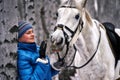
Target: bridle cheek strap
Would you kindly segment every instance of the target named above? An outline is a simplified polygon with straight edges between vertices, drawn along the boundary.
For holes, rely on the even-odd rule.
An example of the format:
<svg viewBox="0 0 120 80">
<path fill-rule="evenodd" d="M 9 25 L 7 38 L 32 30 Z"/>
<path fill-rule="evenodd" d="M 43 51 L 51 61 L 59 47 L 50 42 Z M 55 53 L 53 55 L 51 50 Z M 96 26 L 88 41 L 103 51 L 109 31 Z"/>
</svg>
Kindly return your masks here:
<svg viewBox="0 0 120 80">
<path fill-rule="evenodd" d="M 77 27 L 74 35 L 71 40 L 69 44 L 72 45 L 75 43 L 79 36 L 79 35 L 83 28 L 83 23 L 80 19 L 79 22 L 79 23 Z M 79 26 L 81 25 L 81 30 Z"/>
</svg>

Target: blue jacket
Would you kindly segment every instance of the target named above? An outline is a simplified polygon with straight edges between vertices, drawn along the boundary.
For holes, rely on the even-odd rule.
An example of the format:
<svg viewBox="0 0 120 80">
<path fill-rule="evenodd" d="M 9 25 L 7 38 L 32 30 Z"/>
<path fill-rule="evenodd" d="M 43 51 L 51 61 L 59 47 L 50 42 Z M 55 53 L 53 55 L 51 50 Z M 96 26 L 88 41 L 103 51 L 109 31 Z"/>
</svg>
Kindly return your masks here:
<svg viewBox="0 0 120 80">
<path fill-rule="evenodd" d="M 56 71 L 50 66 L 50 62 L 46 64 L 44 64 L 40 62 L 36 62 L 36 60 L 39 56 L 39 53 L 38 52 L 40 48 L 34 43 L 29 43 L 31 44 L 25 43 L 23 43 L 19 42 L 18 45 L 18 58 L 17 62 L 18 72 L 18 76 L 19 80 L 52 80 L 52 76 L 53 76 L 59 72 L 57 71 Z M 49 60 L 49 59 L 47 56 L 48 60 Z"/>
</svg>

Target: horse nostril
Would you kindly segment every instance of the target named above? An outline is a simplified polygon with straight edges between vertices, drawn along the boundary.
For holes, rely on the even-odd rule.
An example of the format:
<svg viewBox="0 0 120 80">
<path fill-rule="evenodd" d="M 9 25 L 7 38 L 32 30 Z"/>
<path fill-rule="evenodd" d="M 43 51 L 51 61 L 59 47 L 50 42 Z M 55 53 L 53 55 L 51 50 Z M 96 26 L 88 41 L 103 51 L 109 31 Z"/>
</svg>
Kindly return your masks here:
<svg viewBox="0 0 120 80">
<path fill-rule="evenodd" d="M 50 41 L 53 42 L 54 40 L 53 41 L 53 36 L 51 34 L 50 39 Z"/>
<path fill-rule="evenodd" d="M 56 45 L 56 40 L 52 35 L 50 38 L 51 43 L 54 45 Z"/>
<path fill-rule="evenodd" d="M 56 44 L 59 45 L 63 43 L 63 38 L 60 38 L 60 41 Z"/>
</svg>

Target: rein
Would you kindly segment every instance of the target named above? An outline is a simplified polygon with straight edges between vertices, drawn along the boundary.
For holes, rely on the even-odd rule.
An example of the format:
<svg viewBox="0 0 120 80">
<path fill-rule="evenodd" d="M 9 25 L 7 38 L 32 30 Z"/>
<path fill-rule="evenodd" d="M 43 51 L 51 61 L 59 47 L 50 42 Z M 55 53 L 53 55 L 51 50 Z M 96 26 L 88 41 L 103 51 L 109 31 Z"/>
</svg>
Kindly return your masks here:
<svg viewBox="0 0 120 80">
<path fill-rule="evenodd" d="M 76 53 L 75 52 L 74 57 L 70 65 L 68 66 L 66 66 L 66 68 L 70 68 L 69 67 L 77 69 L 83 68 L 85 66 L 93 59 L 96 54 L 100 43 L 101 37 L 101 31 L 99 29 L 99 35 L 100 33 L 98 42 L 97 47 L 94 53 L 88 61 L 82 65 L 78 67 L 76 66 L 71 66 L 72 62 L 73 63 Z"/>
</svg>

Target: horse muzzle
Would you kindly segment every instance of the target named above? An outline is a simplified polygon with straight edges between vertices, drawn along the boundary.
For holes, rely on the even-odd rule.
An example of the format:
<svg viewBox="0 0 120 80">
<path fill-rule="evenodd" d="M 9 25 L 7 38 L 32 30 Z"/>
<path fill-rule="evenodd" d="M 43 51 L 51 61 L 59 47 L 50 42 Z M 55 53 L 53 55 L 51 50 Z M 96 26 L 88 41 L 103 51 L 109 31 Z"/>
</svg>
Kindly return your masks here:
<svg viewBox="0 0 120 80">
<path fill-rule="evenodd" d="M 51 40 L 52 44 L 57 46 L 62 44 L 63 42 L 63 38 L 61 36 L 60 39 L 57 40 L 52 37 L 54 36 L 51 36 Z"/>
<path fill-rule="evenodd" d="M 51 39 L 51 48 L 53 48 L 55 50 L 60 50 L 60 52 L 63 47 L 65 43 L 64 36 L 63 37 L 59 35 L 62 35 L 60 32 L 58 36 L 55 31 L 51 36 L 50 41 Z"/>
</svg>

